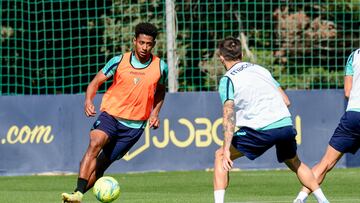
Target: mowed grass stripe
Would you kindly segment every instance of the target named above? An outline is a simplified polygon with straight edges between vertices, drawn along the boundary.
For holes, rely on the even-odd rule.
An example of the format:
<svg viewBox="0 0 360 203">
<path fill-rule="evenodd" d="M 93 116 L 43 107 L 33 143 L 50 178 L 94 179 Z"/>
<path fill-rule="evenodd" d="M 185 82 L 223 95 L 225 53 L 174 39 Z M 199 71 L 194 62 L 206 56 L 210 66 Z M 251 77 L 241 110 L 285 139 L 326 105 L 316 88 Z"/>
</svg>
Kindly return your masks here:
<svg viewBox="0 0 360 203">
<path fill-rule="evenodd" d="M 112 176 L 117 179 L 121 187 L 121 197 L 113 203 L 154 203 L 161 202 L 168 203 L 177 202 L 181 203 L 204 202 L 213 202 L 212 172 L 200 171 L 181 171 L 177 172 L 153 172 L 145 173 L 105 174 Z M 292 202 L 300 189 L 300 185 L 294 173 L 287 170 L 254 170 L 249 171 L 238 171 L 230 173 L 231 182 L 229 188 L 226 192 L 226 202 L 250 203 L 251 202 L 261 203 L 276 202 Z M 77 177 L 73 175 L 69 176 L 30 176 L 0 177 L 0 203 L 57 203 L 61 202 L 60 194 L 63 192 L 71 192 L 75 187 Z M 356 203 L 360 202 L 360 179 L 358 175 L 360 172 L 360 168 L 353 168 L 349 169 L 335 169 L 329 173 L 322 187 L 330 202 L 339 202 Z M 84 203 L 97 203 L 97 202 L 91 191 L 85 194 Z M 315 198 L 311 195 L 307 203 L 316 203 Z"/>
</svg>

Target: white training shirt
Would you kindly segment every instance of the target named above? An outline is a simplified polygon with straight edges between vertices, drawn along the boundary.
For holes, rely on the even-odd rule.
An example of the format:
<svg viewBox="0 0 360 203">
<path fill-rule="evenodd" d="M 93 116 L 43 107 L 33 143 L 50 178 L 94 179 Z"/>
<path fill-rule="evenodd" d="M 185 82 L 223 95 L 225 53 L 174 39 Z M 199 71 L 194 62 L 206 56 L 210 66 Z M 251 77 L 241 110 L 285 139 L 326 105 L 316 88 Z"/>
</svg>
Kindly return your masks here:
<svg viewBox="0 0 360 203">
<path fill-rule="evenodd" d="M 360 109 L 360 59 L 360 49 L 358 49 L 353 52 L 352 52 L 347 61 L 345 73 L 345 75 L 353 75 L 352 86 L 350 93 L 350 95 L 346 111 L 359 111 Z"/>
<path fill-rule="evenodd" d="M 289 111 L 283 99 L 273 78 L 268 70 L 258 65 L 245 62 L 241 62 L 236 64 L 226 72 L 225 77 L 228 77 L 232 82 L 234 90 L 234 99 L 236 118 L 236 126 L 240 127 L 244 126 L 256 129 L 262 128 L 282 119 L 291 116 Z"/>
</svg>

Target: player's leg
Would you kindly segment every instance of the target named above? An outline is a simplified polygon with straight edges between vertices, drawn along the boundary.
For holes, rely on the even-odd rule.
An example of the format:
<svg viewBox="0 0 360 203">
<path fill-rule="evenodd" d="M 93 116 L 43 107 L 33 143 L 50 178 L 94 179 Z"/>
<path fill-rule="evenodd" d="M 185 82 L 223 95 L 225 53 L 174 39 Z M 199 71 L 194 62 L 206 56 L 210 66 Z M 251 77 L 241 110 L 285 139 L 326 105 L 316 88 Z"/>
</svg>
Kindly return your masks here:
<svg viewBox="0 0 360 203">
<path fill-rule="evenodd" d="M 97 163 L 97 158 L 101 150 L 109 140 L 109 139 L 108 135 L 104 132 L 96 129 L 91 131 L 90 136 L 90 142 L 86 152 L 81 162 L 80 167 L 79 174 L 79 178 L 83 179 L 88 180 L 93 172 L 95 172 L 96 167 Z M 81 186 L 76 189 L 78 191 L 85 191 L 87 185 L 86 183 L 85 187 L 81 185 Z"/>
<path fill-rule="evenodd" d="M 231 155 L 231 159 L 233 160 L 240 157 L 245 156 L 249 159 L 253 160 L 262 155 L 266 151 L 273 146 L 272 136 L 266 132 L 262 131 L 258 131 L 247 127 L 243 127 L 236 132 L 235 131 L 232 141 L 232 145 L 230 149 Z M 227 188 L 229 181 L 228 172 L 223 169 L 222 164 L 222 156 L 223 156 L 221 148 L 215 153 L 214 174 L 214 188 L 215 202 L 223 202 L 224 200 L 225 189 Z"/>
<path fill-rule="evenodd" d="M 228 171 L 225 171 L 222 166 L 223 151 L 221 146 L 215 153 L 214 170 L 214 190 L 225 189 L 227 188 L 228 184 Z M 232 146 L 230 148 L 231 156 L 231 160 L 234 160 L 244 155 Z"/>
<path fill-rule="evenodd" d="M 324 156 L 321 161 L 312 168 L 312 171 L 317 179 L 318 184 L 321 184 L 323 181 L 327 173 L 328 172 L 333 169 L 333 168 L 340 159 L 342 157 L 343 153 L 340 152 L 335 149 L 331 146 L 329 145 Z"/>
<path fill-rule="evenodd" d="M 318 164 L 312 169 L 320 185 L 323 181 L 327 172 L 329 172 L 337 163 L 344 153 L 351 153 L 355 154 L 360 146 L 360 135 L 359 131 L 360 127 L 360 113 L 356 112 L 346 112 L 342 118 L 339 124 L 330 140 L 325 154 L 319 164 Z"/>
<path fill-rule="evenodd" d="M 357 112 L 346 112 L 342 117 L 339 124 L 330 140 L 325 154 L 319 163 L 314 166 L 312 170 L 317 180 L 318 184 L 322 183 L 327 173 L 333 168 L 343 155 L 343 154 L 348 152 L 352 153 L 356 153 L 360 146 L 359 130 L 360 128 L 360 114 Z M 296 198 L 304 201 L 305 203 L 308 196 L 311 192 L 307 187 L 303 187 Z"/>
<path fill-rule="evenodd" d="M 81 202 L 83 195 L 87 190 L 88 183 L 91 176 L 95 171 L 96 167 L 96 160 L 99 153 L 103 146 L 109 141 L 109 137 L 108 136 L 104 131 L 95 129 L 90 132 L 90 141 L 86 152 L 83 157 L 82 161 L 80 162 L 80 166 L 78 179 L 77 182 L 77 186 L 74 193 L 63 193 L 62 195 L 62 199 L 66 202 Z"/>
<path fill-rule="evenodd" d="M 130 128 L 125 126 L 118 122 L 116 122 L 116 135 L 111 138 L 112 141 L 105 145 L 102 149 L 103 149 L 97 157 L 96 160 L 96 168 L 90 176 L 87 186 L 87 190 L 91 189 L 95 183 L 97 179 L 103 176 L 106 169 L 115 161 L 123 157 L 140 138 L 144 130 L 142 127 L 138 129 L 136 128 Z"/>
<path fill-rule="evenodd" d="M 319 188 L 319 186 L 317 182 L 315 181 L 315 177 L 310 168 L 305 164 L 300 161 L 297 155 L 296 156 L 290 159 L 288 159 L 284 161 L 288 168 L 295 172 L 299 180 L 302 184 L 308 188 L 313 191 Z"/>
<path fill-rule="evenodd" d="M 89 135 L 90 139 L 88 147 L 86 152 L 84 155 L 82 160 L 80 164 L 79 174 L 77 182 L 77 186 L 74 193 L 62 193 L 62 200 L 69 202 L 76 202 L 80 199 L 82 199 L 82 195 L 87 191 L 87 187 L 89 180 L 91 176 L 95 171 L 96 165 L 96 160 L 98 155 L 101 150 L 106 144 L 110 142 L 110 137 L 113 136 L 116 131 L 116 125 L 118 122 L 115 118 L 105 112 L 102 112 L 94 124 L 91 130 Z"/>
<path fill-rule="evenodd" d="M 345 137 L 338 134 L 339 130 L 339 129 L 340 128 L 336 129 L 335 133 L 331 139 L 324 156 L 323 157 L 320 162 L 315 165 L 312 169 L 312 171 L 319 185 L 322 183 L 325 178 L 326 174 L 333 168 L 343 155 L 345 153 L 341 152 L 341 150 L 345 152 L 352 148 L 356 149 L 357 147 L 356 141 L 352 140 L 351 136 Z M 304 202 L 306 202 L 306 200 L 311 191 L 309 188 L 303 187 L 302 188 L 298 195 L 295 199 L 300 199 Z M 338 149 L 340 150 L 335 149 L 332 145 L 337 146 L 341 145 L 342 146 Z"/>
<path fill-rule="evenodd" d="M 335 149 L 333 147 L 329 145 L 327 149 L 325 154 L 320 162 L 318 163 L 311 169 L 319 185 L 322 183 L 327 173 L 328 172 L 334 167 L 343 154 Z M 311 190 L 304 186 L 301 191 L 298 195 L 296 199 L 298 199 L 302 201 L 302 202 L 306 202 L 307 197 L 311 192 Z"/>
<path fill-rule="evenodd" d="M 294 158 L 285 160 L 286 165 L 294 172 L 295 172 L 302 185 L 303 185 L 311 190 L 315 196 L 319 203 L 328 203 L 327 199 L 323 193 L 314 175 L 309 167 L 305 164 L 300 161 L 297 155 Z M 303 202 L 296 198 L 294 202 Z"/>
<path fill-rule="evenodd" d="M 309 167 L 305 164 L 300 161 L 297 155 L 297 146 L 296 142 L 295 137 L 297 133 L 295 129 L 291 126 L 286 126 L 270 130 L 272 137 L 274 137 L 278 161 L 283 162 L 294 172 L 295 172 L 300 182 L 307 187 L 313 191 L 317 198 L 319 202 L 324 203 L 328 202 L 326 198 L 322 192 L 316 180 L 314 175 Z M 296 202 L 297 200 L 293 201 Z"/>
<path fill-rule="evenodd" d="M 92 188 L 96 181 L 97 180 L 101 177 L 102 177 L 106 169 L 110 166 L 112 162 L 105 156 L 104 152 L 100 152 L 96 160 L 96 168 L 94 172 L 91 175 L 88 181 L 88 184 L 86 190 L 87 191 Z"/>
<path fill-rule="evenodd" d="M 222 166 L 223 152 L 222 147 L 215 152 L 214 171 L 213 183 L 214 185 L 214 193 L 215 203 L 223 203 L 224 199 L 225 191 L 228 185 L 229 181 L 229 175 L 228 171 L 225 171 Z M 234 160 L 244 155 L 232 146 L 230 148 L 231 158 L 231 160 Z"/>
</svg>

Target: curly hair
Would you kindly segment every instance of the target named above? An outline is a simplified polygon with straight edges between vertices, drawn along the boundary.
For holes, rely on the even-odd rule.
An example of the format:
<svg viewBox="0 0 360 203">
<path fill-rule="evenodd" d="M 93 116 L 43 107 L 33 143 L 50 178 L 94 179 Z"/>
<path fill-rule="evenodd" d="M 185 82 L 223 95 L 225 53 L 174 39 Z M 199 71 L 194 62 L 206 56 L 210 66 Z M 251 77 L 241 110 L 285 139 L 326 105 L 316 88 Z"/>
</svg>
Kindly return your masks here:
<svg viewBox="0 0 360 203">
<path fill-rule="evenodd" d="M 157 27 L 150 23 L 146 23 L 142 22 L 144 23 L 140 23 L 136 25 L 135 30 L 135 35 L 136 39 L 140 34 L 144 34 L 147 35 L 152 36 L 155 41 L 155 39 L 158 33 Z"/>
</svg>

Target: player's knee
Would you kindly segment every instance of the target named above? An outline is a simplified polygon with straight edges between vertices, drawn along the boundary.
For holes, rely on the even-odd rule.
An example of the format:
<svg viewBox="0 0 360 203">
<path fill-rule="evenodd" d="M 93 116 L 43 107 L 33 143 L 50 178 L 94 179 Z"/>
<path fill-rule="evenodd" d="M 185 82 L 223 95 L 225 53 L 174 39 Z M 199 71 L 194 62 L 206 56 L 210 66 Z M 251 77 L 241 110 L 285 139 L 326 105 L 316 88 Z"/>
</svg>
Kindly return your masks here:
<svg viewBox="0 0 360 203">
<path fill-rule="evenodd" d="M 99 153 L 100 152 L 102 147 L 101 142 L 100 142 L 96 140 L 91 140 L 88 147 L 86 154 L 88 156 L 92 157 L 96 157 Z"/>
<path fill-rule="evenodd" d="M 97 140 L 91 140 L 89 146 L 90 149 L 94 150 L 100 148 L 101 148 L 101 144 L 99 143 L 102 143 Z"/>
<path fill-rule="evenodd" d="M 90 147 L 93 148 L 103 148 L 101 147 L 105 144 L 103 143 L 106 143 L 106 137 L 102 136 L 92 136 L 90 140 Z"/>
<path fill-rule="evenodd" d="M 107 143 L 109 138 L 108 137 L 106 134 L 101 131 L 95 131 L 95 130 L 90 133 L 90 142 L 89 147 L 93 149 L 99 148 L 101 149 L 105 143 Z"/>
</svg>

